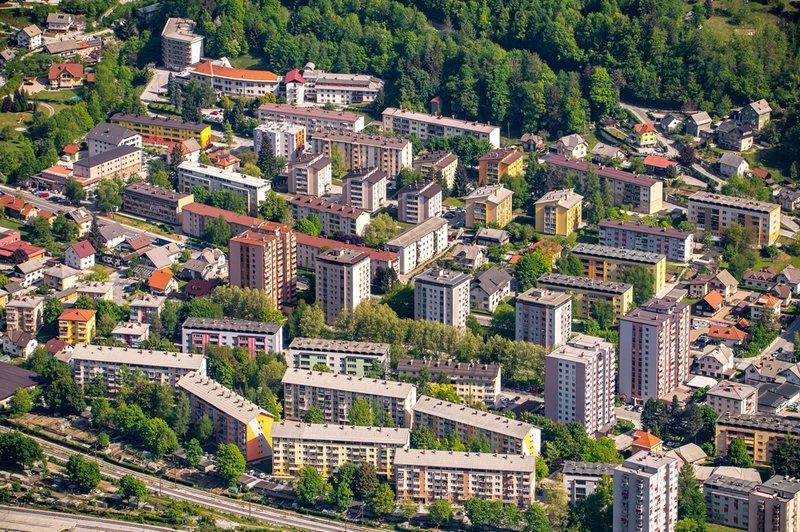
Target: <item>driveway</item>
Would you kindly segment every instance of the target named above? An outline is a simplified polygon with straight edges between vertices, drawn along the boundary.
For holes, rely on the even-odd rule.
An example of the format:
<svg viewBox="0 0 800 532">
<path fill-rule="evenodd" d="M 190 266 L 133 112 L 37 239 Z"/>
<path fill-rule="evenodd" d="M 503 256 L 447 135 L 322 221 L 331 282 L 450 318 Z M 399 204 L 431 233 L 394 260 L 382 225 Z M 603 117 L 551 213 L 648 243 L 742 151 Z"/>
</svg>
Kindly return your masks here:
<svg viewBox="0 0 800 532">
<path fill-rule="evenodd" d="M 650 118 L 647 115 L 648 109 L 620 101 L 620 107 L 630 111 L 639 118 L 642 122 L 651 122 Z M 678 157 L 678 152 L 674 145 L 674 140 L 668 138 L 662 134 L 660 130 L 656 127 L 658 141 L 663 144 L 666 150 L 666 155 L 669 157 Z"/>
<path fill-rule="evenodd" d="M 161 68 L 155 68 L 151 70 L 153 76 L 143 91 L 140 97 L 141 101 L 146 104 L 152 102 L 165 102 L 167 98 L 161 96 L 160 93 L 164 93 L 166 96 L 166 87 L 171 71 Z"/>
</svg>

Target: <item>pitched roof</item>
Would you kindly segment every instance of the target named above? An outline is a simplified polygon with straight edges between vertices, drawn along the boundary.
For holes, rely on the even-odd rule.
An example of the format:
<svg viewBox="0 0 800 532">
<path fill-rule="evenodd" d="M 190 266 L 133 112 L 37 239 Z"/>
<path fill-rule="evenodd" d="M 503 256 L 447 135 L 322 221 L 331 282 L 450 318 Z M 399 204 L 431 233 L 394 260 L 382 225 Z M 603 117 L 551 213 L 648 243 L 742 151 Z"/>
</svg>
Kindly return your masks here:
<svg viewBox="0 0 800 532">
<path fill-rule="evenodd" d="M 70 246 L 80 259 L 86 258 L 97 253 L 92 244 L 87 240 L 77 242 Z"/>
<path fill-rule="evenodd" d="M 715 279 L 716 279 L 726 286 L 730 287 L 731 286 L 738 286 L 739 282 L 735 278 L 728 270 L 722 270 L 716 274 Z"/>
<path fill-rule="evenodd" d="M 91 320 L 95 317 L 96 310 L 71 308 L 72 309 L 65 309 L 61 314 L 58 319 L 63 320 L 83 322 L 87 322 Z"/>
<path fill-rule="evenodd" d="M 643 164 L 646 166 L 653 166 L 659 168 L 666 168 L 670 166 L 677 166 L 678 163 L 670 160 L 664 157 L 657 156 L 651 154 L 644 158 Z"/>
<path fill-rule="evenodd" d="M 55 63 L 50 66 L 48 73 L 48 77 L 50 81 L 57 79 L 62 73 L 66 72 L 75 78 L 82 78 L 84 70 L 82 65 L 78 63 Z"/>
<path fill-rule="evenodd" d="M 744 341 L 747 338 L 748 334 L 737 327 L 733 326 L 722 326 L 712 325 L 709 330 L 708 337 L 721 340 L 732 340 L 738 342 Z"/>
<path fill-rule="evenodd" d="M 512 277 L 507 272 L 496 267 L 491 267 L 482 273 L 473 280 L 473 285 L 481 289 L 486 293 L 490 295 L 493 294 L 503 286 L 511 281 Z"/>
<path fill-rule="evenodd" d="M 634 435 L 633 445 L 643 447 L 652 448 L 662 443 L 663 441 L 649 432 L 646 432 L 641 430 L 637 430 Z"/>
<path fill-rule="evenodd" d="M 648 123 L 637 124 L 634 126 L 634 130 L 638 135 L 642 135 L 648 132 L 654 132 L 655 128 L 654 124 L 648 122 Z"/>
<path fill-rule="evenodd" d="M 212 61 L 207 60 L 191 66 L 194 73 L 210 76 L 241 80 L 254 81 L 278 82 L 278 76 L 274 73 L 269 71 L 241 69 L 221 66 L 215 66 Z"/>
<path fill-rule="evenodd" d="M 724 153 L 718 162 L 727 166 L 738 167 L 744 162 L 746 162 L 744 158 L 738 155 L 731 153 Z"/>
<path fill-rule="evenodd" d="M 99 122 L 92 130 L 87 133 L 86 138 L 89 140 L 95 140 L 117 145 L 127 139 L 136 135 L 136 133 L 125 127 L 115 124 L 104 122 Z"/>
<path fill-rule="evenodd" d="M 800 269 L 796 268 L 792 266 L 788 266 L 780 273 L 785 277 L 788 283 L 795 284 L 797 283 L 800 284 Z"/>
<path fill-rule="evenodd" d="M 716 290 L 711 290 L 702 300 L 713 308 L 717 308 L 723 304 L 724 300 L 722 295 Z"/>
<path fill-rule="evenodd" d="M 11 364 L 0 362 L 0 401 L 11 397 L 18 388 L 29 388 L 43 383 L 44 379 L 36 373 Z"/>
<path fill-rule="evenodd" d="M 303 78 L 298 69 L 293 69 L 286 73 L 284 81 L 285 84 L 293 83 L 294 82 L 304 84 L 306 83 L 305 79 Z"/>
<path fill-rule="evenodd" d="M 148 286 L 157 290 L 166 291 L 170 283 L 173 279 L 173 274 L 169 268 L 163 268 L 165 269 L 155 270 L 151 275 L 148 282 Z"/>
<path fill-rule="evenodd" d="M 749 107 L 759 115 L 764 114 L 771 112 L 771 108 L 766 99 L 761 99 L 750 103 L 745 107 Z"/>
<path fill-rule="evenodd" d="M 62 150 L 63 153 L 73 155 L 79 153 L 80 149 L 79 145 L 73 144 L 67 144 Z"/>
</svg>

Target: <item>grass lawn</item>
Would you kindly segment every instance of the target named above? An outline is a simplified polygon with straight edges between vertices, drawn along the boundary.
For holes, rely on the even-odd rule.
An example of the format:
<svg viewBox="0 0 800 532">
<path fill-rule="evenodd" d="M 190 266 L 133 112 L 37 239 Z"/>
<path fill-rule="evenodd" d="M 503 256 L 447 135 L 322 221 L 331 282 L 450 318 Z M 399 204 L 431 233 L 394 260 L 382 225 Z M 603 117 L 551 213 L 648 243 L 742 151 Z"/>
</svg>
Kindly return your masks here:
<svg viewBox="0 0 800 532">
<path fill-rule="evenodd" d="M 76 97 L 81 97 L 84 89 L 81 88 L 77 89 L 67 89 L 56 91 L 41 91 L 30 97 L 35 100 L 47 102 L 74 102 Z"/>
<path fill-rule="evenodd" d="M 230 59 L 231 63 L 234 68 L 264 70 L 270 70 L 270 66 L 267 62 L 267 59 L 264 55 L 257 52 L 252 52 L 245 55 Z"/>
<path fill-rule="evenodd" d="M 462 200 L 458 198 L 454 197 L 450 197 L 443 201 L 443 203 L 447 206 L 456 208 L 465 206 L 465 202 Z"/>
<path fill-rule="evenodd" d="M 10 125 L 14 127 L 25 127 L 31 118 L 31 113 L 27 112 L 21 113 L 0 113 L 0 129 Z M 21 123 L 18 121 L 21 116 L 23 119 Z"/>
<path fill-rule="evenodd" d="M 739 531 L 739 529 L 728 527 L 718 524 L 706 523 L 706 532 L 735 532 Z"/>
<path fill-rule="evenodd" d="M 8 24 L 20 28 L 28 25 L 33 22 L 31 17 L 24 10 L 14 9 L 4 9 L 0 11 L 0 23 Z"/>
<path fill-rule="evenodd" d="M 788 176 L 788 168 L 786 165 L 787 158 L 780 148 L 770 148 L 757 150 L 753 152 L 741 154 L 747 160 L 751 167 L 760 167 L 770 172 L 776 181 L 782 180 L 784 176 Z"/>
<path fill-rule="evenodd" d="M 772 6 L 755 2 L 742 3 L 749 12 L 741 23 L 737 24 L 732 17 L 726 16 L 729 4 L 741 4 L 734 0 L 714 0 L 714 6 L 719 14 L 711 17 L 704 23 L 704 27 L 723 39 L 729 39 L 736 33 L 747 35 L 748 30 L 755 30 L 757 26 L 772 25 L 778 24 L 781 20 L 778 10 Z M 785 11 L 793 11 L 797 9 L 792 2 L 786 2 Z"/>
<path fill-rule="evenodd" d="M 145 222 L 141 220 L 123 215 L 119 213 L 114 213 L 111 217 L 118 222 L 160 235 L 168 237 L 173 236 L 163 230 L 156 225 Z"/>
<path fill-rule="evenodd" d="M 590 151 L 594 148 L 598 141 L 597 137 L 594 134 L 591 133 L 583 135 L 582 136 L 586 142 L 587 140 L 588 146 L 587 150 Z"/>
</svg>

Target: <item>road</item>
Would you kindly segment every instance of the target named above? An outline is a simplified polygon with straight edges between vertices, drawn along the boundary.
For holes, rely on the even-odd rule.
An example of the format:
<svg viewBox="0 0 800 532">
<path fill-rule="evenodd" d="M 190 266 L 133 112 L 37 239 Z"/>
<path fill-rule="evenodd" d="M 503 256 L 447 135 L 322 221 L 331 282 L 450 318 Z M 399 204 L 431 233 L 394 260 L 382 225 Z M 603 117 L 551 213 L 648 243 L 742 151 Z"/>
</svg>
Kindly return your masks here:
<svg viewBox="0 0 800 532">
<path fill-rule="evenodd" d="M 783 351 L 787 353 L 794 353 L 794 337 L 796 333 L 800 332 L 800 317 L 796 317 L 767 348 L 762 351 L 758 356 L 744 359 L 736 359 L 736 365 L 737 369 L 744 370 L 752 363 L 766 357 L 771 357 L 779 348 L 783 348 Z"/>
<path fill-rule="evenodd" d="M 113 479 L 118 479 L 125 475 L 130 475 L 143 481 L 151 492 L 174 499 L 194 503 L 216 511 L 244 517 L 251 517 L 257 520 L 274 525 L 318 532 L 338 532 L 344 530 L 356 532 L 374 532 L 373 529 L 328 521 L 321 519 L 273 509 L 259 504 L 250 504 L 212 493 L 172 483 L 134 470 L 97 460 L 102 474 Z M 91 460 L 91 456 L 34 436 L 30 436 L 39 443 L 45 455 L 65 461 L 73 454 L 83 454 Z M 8 432 L 12 429 L 0 426 L 0 432 Z"/>
<path fill-rule="evenodd" d="M 95 518 L 84 515 L 77 515 L 26 508 L 14 507 L 0 505 L 0 521 L 4 530 L 11 530 L 25 532 L 59 532 L 65 530 L 72 532 L 96 532 L 100 530 L 112 532 L 175 532 L 173 528 L 160 527 L 116 520 Z"/>
<path fill-rule="evenodd" d="M 54 108 L 49 104 L 44 102 L 37 102 L 37 105 L 39 105 L 47 109 L 48 110 L 49 116 L 54 116 L 55 112 Z"/>
<path fill-rule="evenodd" d="M 620 101 L 620 107 L 630 111 L 635 115 L 643 122 L 650 122 L 651 120 L 647 115 L 648 109 Z M 678 152 L 674 145 L 674 140 L 668 138 L 662 134 L 660 130 L 656 129 L 659 142 L 665 146 L 667 156 L 672 157 L 678 157 Z"/>
</svg>

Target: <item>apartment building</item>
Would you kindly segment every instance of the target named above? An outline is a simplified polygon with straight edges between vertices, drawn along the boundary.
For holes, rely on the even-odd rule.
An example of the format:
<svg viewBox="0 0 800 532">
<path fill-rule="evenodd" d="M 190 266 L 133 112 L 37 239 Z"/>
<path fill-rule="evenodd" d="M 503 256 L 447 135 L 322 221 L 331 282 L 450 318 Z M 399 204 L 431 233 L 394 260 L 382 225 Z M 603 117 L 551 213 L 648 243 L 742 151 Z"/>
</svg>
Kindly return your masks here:
<svg viewBox="0 0 800 532">
<path fill-rule="evenodd" d="M 512 200 L 513 192 L 500 184 L 482 186 L 475 190 L 465 198 L 466 221 L 466 227 L 472 228 L 477 224 L 485 225 L 494 224 L 500 227 L 505 227 L 512 220 Z"/>
<path fill-rule="evenodd" d="M 535 225 L 537 233 L 567 237 L 577 230 L 582 224 L 582 208 L 583 196 L 578 194 L 572 189 L 562 189 L 548 192 L 535 202 Z"/>
<path fill-rule="evenodd" d="M 86 138 L 88 145 L 88 156 L 92 157 L 115 148 L 125 145 L 133 146 L 138 148 L 142 148 L 142 139 L 139 134 L 125 127 L 105 122 L 100 122 L 91 130 L 87 133 Z"/>
<path fill-rule="evenodd" d="M 413 160 L 412 144 L 409 139 L 402 137 L 390 137 L 365 134 L 346 129 L 319 129 L 312 134 L 311 146 L 314 153 L 320 153 L 329 158 L 333 158 L 334 150 L 338 150 L 347 166 L 354 169 L 365 168 L 376 168 L 384 172 L 392 179 L 396 178 L 402 168 L 411 168 Z"/>
<path fill-rule="evenodd" d="M 774 449 L 782 443 L 787 436 L 800 437 L 800 419 L 773 415 L 749 415 L 724 413 L 718 418 L 716 430 L 716 443 L 718 456 L 726 456 L 728 447 L 732 439 L 740 437 L 744 442 L 755 467 L 772 465 Z"/>
<path fill-rule="evenodd" d="M 709 407 L 721 414 L 727 413 L 734 414 L 756 415 L 758 412 L 758 388 L 742 383 L 723 380 L 707 391 L 706 402 Z"/>
<path fill-rule="evenodd" d="M 6 328 L 7 332 L 20 331 L 30 333 L 35 335 L 41 327 L 43 323 L 44 298 L 37 296 L 25 296 L 20 298 L 9 300 L 5 307 L 6 315 Z"/>
<path fill-rule="evenodd" d="M 516 341 L 522 341 L 531 342 L 549 348 L 556 347 L 564 344 L 572 334 L 572 297 L 565 292 L 549 290 L 542 288 L 531 288 L 516 298 Z"/>
<path fill-rule="evenodd" d="M 33 50 L 40 48 L 43 42 L 43 32 L 37 25 L 31 24 L 19 30 L 15 35 L 16 43 L 18 47 Z"/>
<path fill-rule="evenodd" d="M 376 249 L 363 246 L 358 246 L 331 239 L 309 235 L 299 232 L 295 234 L 296 239 L 297 259 L 297 268 L 313 271 L 316 267 L 316 257 L 326 251 L 334 249 L 351 250 L 369 254 L 370 259 L 371 278 L 373 282 L 378 275 L 390 269 L 398 271 L 399 267 L 399 255 L 395 252 Z"/>
<path fill-rule="evenodd" d="M 311 407 L 316 406 L 322 410 L 326 423 L 341 424 L 349 424 L 348 413 L 356 400 L 363 399 L 371 404 L 375 402 L 384 413 L 392 418 L 396 427 L 410 428 L 412 421 L 412 409 L 416 401 L 416 387 L 408 383 L 395 382 L 326 372 L 318 372 L 291 368 L 286 371 L 282 380 L 284 388 L 284 418 L 291 420 L 299 420 Z"/>
<path fill-rule="evenodd" d="M 613 478 L 613 472 L 617 465 L 612 463 L 585 462 L 565 461 L 563 465 L 562 472 L 564 485 L 572 504 L 593 494 L 596 490 L 597 485 L 601 482 L 602 478 L 607 475 Z"/>
<path fill-rule="evenodd" d="M 81 272 L 64 264 L 59 264 L 44 271 L 43 284 L 52 290 L 57 291 L 62 291 L 73 287 L 77 282 Z"/>
<path fill-rule="evenodd" d="M 139 182 L 127 185 L 123 191 L 123 211 L 141 217 L 176 226 L 181 226 L 183 219 L 183 208 L 194 202 L 194 195 L 190 193 L 177 192 L 170 189 L 159 187 L 146 182 Z"/>
<path fill-rule="evenodd" d="M 419 275 L 414 279 L 414 317 L 418 320 L 434 321 L 457 327 L 465 327 L 470 310 L 470 289 L 471 275 L 461 272 L 436 268 L 432 268 Z"/>
<path fill-rule="evenodd" d="M 590 437 L 608 434 L 616 425 L 615 403 L 615 393 L 616 371 L 615 363 L 616 351 L 614 345 L 600 338 L 579 334 L 554 350 L 545 357 L 545 416 L 553 421 L 566 424 L 572 421 L 577 421 L 585 426 Z"/>
<path fill-rule="evenodd" d="M 271 188 L 270 182 L 238 172 L 229 171 L 216 167 L 184 160 L 178 167 L 178 190 L 184 193 L 191 193 L 196 186 L 200 186 L 213 194 L 218 191 L 229 191 L 243 198 L 248 207 L 250 215 L 257 215 L 260 203 L 266 200 L 268 192 Z"/>
<path fill-rule="evenodd" d="M 385 370 L 389 367 L 389 355 L 392 348 L 389 344 L 295 337 L 287 349 L 285 356 L 289 367 L 305 370 L 311 370 L 320 363 L 327 366 L 333 374 L 342 374 L 363 377 L 377 364 Z"/>
<path fill-rule="evenodd" d="M 459 160 L 458 156 L 451 152 L 447 151 L 434 151 L 424 153 L 415 158 L 412 163 L 413 169 L 419 171 L 429 179 L 434 180 L 438 172 L 440 173 L 449 190 L 453 188 L 455 175 Z"/>
<path fill-rule="evenodd" d="M 430 360 L 403 358 L 398 361 L 397 368 L 398 377 L 416 379 L 420 377 L 423 370 L 427 371 L 432 382 L 447 382 L 453 386 L 458 396 L 468 402 L 477 400 L 489 405 L 494 405 L 501 391 L 501 366 L 497 364 L 484 364 L 473 362 L 460 362 L 453 360 Z"/>
<path fill-rule="evenodd" d="M 73 178 L 83 185 L 84 189 L 93 188 L 99 180 L 110 178 L 117 178 L 125 180 L 131 175 L 142 171 L 142 149 L 136 146 L 124 145 L 98 154 L 81 159 L 73 163 Z"/>
<path fill-rule="evenodd" d="M 479 158 L 479 177 L 478 182 L 483 185 L 497 183 L 505 176 L 514 177 L 518 177 L 524 175 L 524 167 L 523 165 L 525 157 L 523 153 L 512 147 L 513 148 L 495 148 Z"/>
<path fill-rule="evenodd" d="M 316 257 L 316 291 L 317 301 L 323 309 L 326 322 L 331 325 L 343 311 L 351 312 L 361 303 L 369 299 L 371 287 L 371 280 L 370 259 L 368 254 L 353 250 L 334 249 L 322 253 Z"/>
<path fill-rule="evenodd" d="M 539 455 L 541 450 L 541 430 L 527 423 L 427 396 L 421 396 L 413 408 L 413 426 L 426 426 L 432 429 L 437 438 L 443 441 L 454 431 L 465 446 L 471 438 L 480 439 L 485 436 L 493 453 L 520 455 Z"/>
<path fill-rule="evenodd" d="M 266 291 L 275 308 L 280 308 L 294 304 L 297 281 L 297 266 L 295 236 L 294 231 L 287 226 L 273 222 L 268 222 L 261 225 L 258 230 L 248 230 L 229 241 L 229 280 L 231 285 L 243 288 L 250 288 Z"/>
<path fill-rule="evenodd" d="M 605 246 L 666 255 L 667 261 L 685 263 L 690 261 L 694 246 L 694 233 L 670 228 L 658 227 L 636 222 L 607 219 L 599 221 L 599 243 Z"/>
<path fill-rule="evenodd" d="M 140 370 L 148 382 L 168 384 L 174 389 L 181 378 L 189 373 L 206 374 L 206 359 L 203 355 L 138 349 L 133 348 L 87 345 L 76 345 L 73 351 L 64 351 L 57 357 L 63 362 L 69 364 L 72 369 L 75 382 L 82 387 L 88 384 L 98 375 L 102 376 L 110 394 L 115 395 L 122 385 L 123 367 L 128 371 Z"/>
<path fill-rule="evenodd" d="M 417 224 L 421 223 L 431 218 L 440 216 L 443 212 L 442 196 L 443 190 L 441 186 L 436 181 L 424 180 L 406 186 L 397 192 L 398 210 L 398 220 L 405 223 Z"/>
<path fill-rule="evenodd" d="M 112 330 L 111 335 L 113 339 L 132 347 L 137 347 L 149 338 L 150 328 L 150 324 L 130 322 L 121 322 Z"/>
<path fill-rule="evenodd" d="M 166 300 L 166 296 L 159 296 L 147 294 L 141 294 L 132 300 L 129 304 L 130 312 L 129 321 L 139 323 L 151 323 L 153 319 L 156 315 L 160 316 L 164 308 Z"/>
<path fill-rule="evenodd" d="M 771 478 L 750 492 L 748 508 L 749 512 L 748 519 L 749 530 L 758 532 L 763 531 L 793 531 L 800 530 L 800 479 L 780 475 L 776 475 Z"/>
<path fill-rule="evenodd" d="M 772 109 L 766 99 L 762 99 L 751 102 L 742 109 L 739 117 L 742 124 L 757 131 L 766 125 L 770 121 Z"/>
<path fill-rule="evenodd" d="M 750 493 L 759 486 L 760 482 L 729 477 L 718 474 L 714 474 L 703 482 L 703 490 L 706 507 L 706 522 L 718 524 L 725 526 L 747 530 L 749 529 L 749 503 Z"/>
<path fill-rule="evenodd" d="M 269 94 L 277 94 L 280 86 L 280 78 L 274 73 L 270 71 L 232 68 L 227 61 L 213 60 L 206 59 L 190 66 L 185 76 L 191 79 L 209 83 L 214 90 L 218 93 L 250 98 L 264 97 Z"/>
<path fill-rule="evenodd" d="M 181 332 L 184 350 L 203 352 L 207 344 L 242 348 L 248 351 L 250 360 L 254 360 L 258 352 L 270 352 L 279 353 L 283 351 L 283 328 L 281 324 L 227 318 L 220 319 L 189 317 L 184 321 Z"/>
<path fill-rule="evenodd" d="M 308 133 L 312 134 L 321 129 L 338 129 L 356 132 L 361 131 L 365 126 L 364 116 L 352 112 L 342 111 L 334 111 L 316 107 L 297 107 L 289 104 L 265 103 L 258 108 L 258 118 L 261 123 L 270 121 L 283 122 L 304 126 Z"/>
<path fill-rule="evenodd" d="M 271 149 L 275 156 L 282 157 L 288 162 L 293 161 L 302 154 L 308 139 L 305 125 L 283 122 L 277 122 L 269 121 L 258 126 L 253 130 L 254 150 L 256 154 L 261 154 L 262 144 L 266 143 Z"/>
<path fill-rule="evenodd" d="M 399 273 L 405 276 L 445 251 L 449 247 L 448 238 L 448 224 L 445 219 L 438 217 L 432 217 L 385 243 L 384 248 L 399 255 Z"/>
<path fill-rule="evenodd" d="M 300 220 L 314 214 L 318 216 L 322 225 L 322 232 L 329 235 L 339 232 L 352 235 L 363 236 L 366 227 L 370 221 L 370 215 L 366 211 L 322 199 L 309 196 L 297 196 L 289 200 L 294 219 Z"/>
<path fill-rule="evenodd" d="M 319 104 L 331 103 L 337 105 L 348 105 L 374 101 L 378 94 L 383 90 L 384 82 L 378 78 L 362 74 L 331 73 L 316 69 L 314 63 L 308 63 L 302 71 L 295 69 L 287 73 L 285 77 L 285 88 L 287 101 L 299 104 L 310 102 L 315 102 Z"/>
<path fill-rule="evenodd" d="M 63 311 L 58 319 L 59 338 L 71 345 L 90 344 L 95 335 L 96 327 L 95 310 L 71 308 Z"/>
<path fill-rule="evenodd" d="M 275 419 L 273 415 L 240 395 L 208 377 L 203 373 L 193 373 L 186 374 L 177 383 L 177 388 L 185 392 L 190 399 L 192 425 L 196 426 L 199 419 L 205 416 L 210 418 L 214 427 L 213 436 L 215 443 L 220 444 L 233 443 L 238 447 L 247 462 L 271 457 L 272 451 L 272 443 L 271 430 Z"/>
<path fill-rule="evenodd" d="M 435 115 L 409 110 L 390 107 L 384 110 L 382 114 L 383 120 L 383 130 L 397 133 L 402 136 L 407 137 L 414 133 L 425 143 L 432 137 L 441 136 L 445 137 L 466 135 L 489 141 L 495 149 L 500 147 L 500 127 L 492 125 Z"/>
<path fill-rule="evenodd" d="M 166 144 L 179 143 L 189 139 L 194 139 L 199 143 L 201 148 L 205 148 L 211 139 L 211 130 L 210 126 L 201 122 L 196 122 L 128 113 L 117 113 L 111 116 L 111 123 L 117 124 L 139 133 L 142 137 L 143 142 L 159 144 Z"/>
<path fill-rule="evenodd" d="M 176 18 L 169 18 L 166 23 L 161 33 L 162 47 L 162 61 L 167 68 L 174 70 L 181 70 L 200 61 L 204 54 L 204 36 L 195 33 L 196 22 L 190 19 Z"/>
<path fill-rule="evenodd" d="M 653 214 L 663 209 L 663 185 L 661 181 L 649 177 L 620 170 L 610 167 L 592 165 L 602 181 L 609 181 L 614 197 L 614 205 L 618 207 L 625 205 L 631 206 L 634 211 L 646 214 Z M 574 174 L 583 182 L 586 177 L 590 163 L 580 160 L 571 160 L 559 155 L 551 155 L 546 160 L 546 164 L 565 173 L 569 172 Z"/>
<path fill-rule="evenodd" d="M 288 193 L 297 194 L 319 197 L 331 194 L 332 176 L 332 161 L 321 154 L 301 154 L 288 164 Z"/>
<path fill-rule="evenodd" d="M 395 454 L 397 498 L 410 499 L 419 504 L 429 504 L 436 500 L 446 500 L 458 505 L 463 505 L 471 498 L 515 504 L 522 508 L 529 507 L 534 500 L 535 488 L 535 457 L 531 456 L 408 449 L 398 449 Z"/>
<path fill-rule="evenodd" d="M 657 294 L 664 288 L 666 273 L 666 255 L 657 253 L 652 253 L 600 245 L 580 243 L 576 245 L 572 251 L 573 255 L 580 259 L 584 267 L 584 274 L 587 278 L 605 281 L 624 282 L 624 273 L 627 268 L 641 266 L 653 273 L 653 293 Z"/>
<path fill-rule="evenodd" d="M 688 305 L 665 299 L 652 299 L 620 320 L 619 331 L 619 393 L 625 396 L 630 403 L 643 404 L 649 399 L 671 398 L 674 390 L 688 379 L 691 362 L 690 347 L 690 309 Z"/>
<path fill-rule="evenodd" d="M 212 220 L 217 220 L 221 215 L 231 227 L 231 235 L 237 235 L 248 230 L 258 231 L 262 225 L 269 228 L 275 222 L 266 222 L 261 219 L 236 213 L 204 204 L 194 202 L 185 206 L 182 210 L 182 229 L 185 234 L 199 238 L 202 238 L 205 232 L 207 223 Z"/>
<path fill-rule="evenodd" d="M 537 287 L 553 290 L 566 292 L 575 297 L 574 305 L 576 306 L 575 316 L 587 319 L 591 317 L 591 305 L 598 300 L 611 302 L 614 307 L 616 321 L 623 317 L 633 306 L 633 286 L 629 284 L 598 280 L 555 273 L 545 273 L 537 279 Z"/>
<path fill-rule="evenodd" d="M 780 217 L 781 209 L 779 204 L 704 192 L 697 192 L 688 199 L 689 222 L 701 230 L 705 230 L 716 236 L 722 236 L 725 230 L 734 224 L 738 224 L 754 231 L 758 239 L 758 245 L 763 246 L 774 244 L 780 235 Z"/>
<path fill-rule="evenodd" d="M 367 427 L 359 426 L 320 424 L 308 424 L 301 422 L 284 420 L 273 424 L 271 430 L 273 449 L 273 475 L 296 475 L 303 467 L 312 466 L 322 477 L 331 477 L 343 463 L 359 464 L 364 463 L 373 465 L 377 474 L 391 480 L 394 476 L 395 455 L 398 450 L 408 448 L 410 441 L 410 429 L 406 428 Z"/>
<path fill-rule="evenodd" d="M 681 460 L 642 451 L 628 459 L 614 471 L 613 531 L 618 532 L 654 532 L 675 530 L 678 519 L 678 479 Z"/>
<path fill-rule="evenodd" d="M 343 200 L 346 205 L 372 213 L 383 207 L 387 200 L 387 173 L 374 167 L 373 167 L 351 170 L 343 179 Z"/>
</svg>

